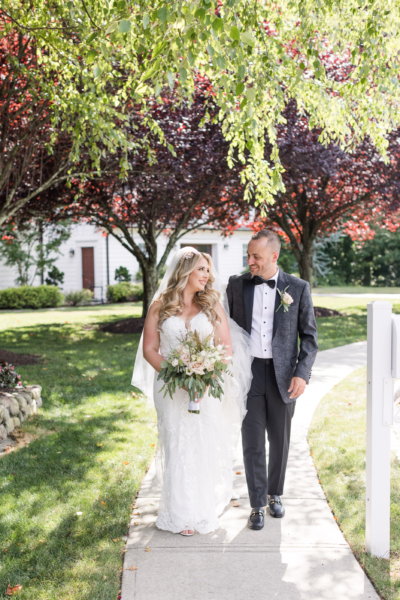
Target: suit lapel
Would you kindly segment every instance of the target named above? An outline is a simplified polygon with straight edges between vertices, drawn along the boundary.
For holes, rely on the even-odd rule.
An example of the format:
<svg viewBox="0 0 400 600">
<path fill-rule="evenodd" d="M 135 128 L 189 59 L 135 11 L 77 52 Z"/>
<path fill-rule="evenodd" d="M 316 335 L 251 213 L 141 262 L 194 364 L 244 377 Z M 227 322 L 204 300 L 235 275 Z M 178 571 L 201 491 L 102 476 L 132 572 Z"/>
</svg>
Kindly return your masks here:
<svg viewBox="0 0 400 600">
<path fill-rule="evenodd" d="M 252 318 L 254 299 L 254 293 L 255 287 L 254 283 L 251 278 L 244 278 L 243 281 L 243 296 L 245 312 L 246 331 L 251 335 Z"/>
<path fill-rule="evenodd" d="M 279 294 L 276 289 L 275 307 L 274 311 L 273 332 L 273 337 L 274 337 L 278 327 L 279 322 L 282 317 L 283 311 L 283 306 L 276 312 L 280 304 L 281 299 Z M 284 272 L 279 269 L 279 273 L 277 283 L 277 288 L 282 292 L 286 286 L 286 277 Z"/>
</svg>

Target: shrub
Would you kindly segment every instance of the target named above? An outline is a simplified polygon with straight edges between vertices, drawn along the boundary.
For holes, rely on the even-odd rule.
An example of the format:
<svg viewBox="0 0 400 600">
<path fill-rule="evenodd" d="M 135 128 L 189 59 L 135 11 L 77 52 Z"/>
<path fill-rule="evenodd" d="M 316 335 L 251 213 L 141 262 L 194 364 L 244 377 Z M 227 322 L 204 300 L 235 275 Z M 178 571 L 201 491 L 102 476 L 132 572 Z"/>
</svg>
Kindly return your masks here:
<svg viewBox="0 0 400 600">
<path fill-rule="evenodd" d="M 14 366 L 6 362 L 0 362 L 0 387 L 13 388 L 17 386 L 21 386 L 21 376 L 14 370 Z"/>
<path fill-rule="evenodd" d="M 115 274 L 114 277 L 116 281 L 121 282 L 130 282 L 132 278 L 132 277 L 127 268 L 122 266 L 121 266 L 115 270 Z"/>
<path fill-rule="evenodd" d="M 143 285 L 135 285 L 129 282 L 123 282 L 113 285 L 109 285 L 107 288 L 107 300 L 111 302 L 140 301 L 143 297 Z"/>
<path fill-rule="evenodd" d="M 45 285 L 35 287 L 31 286 L 24 286 L 0 290 L 0 309 L 21 309 L 30 308 L 34 309 L 45 308 L 60 306 L 63 301 L 63 296 L 59 289 L 55 286 Z"/>
<path fill-rule="evenodd" d="M 82 289 L 80 290 L 67 292 L 64 297 L 65 304 L 72 306 L 85 305 L 90 303 L 93 299 L 94 294 L 91 290 L 87 289 Z"/>
<path fill-rule="evenodd" d="M 64 283 L 64 273 L 60 271 L 59 270 L 56 266 L 53 266 L 51 270 L 48 273 L 48 275 L 45 281 L 47 285 L 55 285 L 57 286 Z"/>
</svg>

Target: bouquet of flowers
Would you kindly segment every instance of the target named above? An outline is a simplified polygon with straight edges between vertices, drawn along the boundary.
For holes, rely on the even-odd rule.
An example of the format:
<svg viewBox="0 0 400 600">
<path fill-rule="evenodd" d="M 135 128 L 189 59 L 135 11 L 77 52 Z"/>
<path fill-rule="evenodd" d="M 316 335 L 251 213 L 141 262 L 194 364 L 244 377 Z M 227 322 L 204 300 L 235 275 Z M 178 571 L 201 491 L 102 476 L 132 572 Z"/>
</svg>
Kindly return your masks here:
<svg viewBox="0 0 400 600">
<path fill-rule="evenodd" d="M 220 344 L 215 346 L 212 334 L 204 339 L 200 338 L 197 331 L 189 331 L 181 338 L 179 346 L 171 352 L 167 359 L 162 361 L 158 380 L 165 381 L 161 391 L 165 389 L 164 398 L 168 392 L 171 398 L 177 389 L 185 388 L 189 395 L 189 403 L 188 412 L 199 414 L 199 404 L 194 401 L 203 397 L 208 387 L 210 396 L 220 399 L 223 394 L 223 373 L 233 375 L 227 370 L 228 366 L 223 360 L 230 360 L 231 357 L 226 355 L 225 345 Z"/>
</svg>

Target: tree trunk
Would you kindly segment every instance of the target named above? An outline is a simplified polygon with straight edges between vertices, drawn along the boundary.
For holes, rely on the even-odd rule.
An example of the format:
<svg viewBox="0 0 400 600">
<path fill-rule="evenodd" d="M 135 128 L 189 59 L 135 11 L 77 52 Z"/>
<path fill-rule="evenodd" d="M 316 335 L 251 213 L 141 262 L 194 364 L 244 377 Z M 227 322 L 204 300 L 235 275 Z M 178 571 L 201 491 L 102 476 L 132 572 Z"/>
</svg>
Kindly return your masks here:
<svg viewBox="0 0 400 600">
<path fill-rule="evenodd" d="M 39 257 L 41 266 L 40 273 L 41 285 L 44 285 L 44 258 L 43 245 L 44 241 L 43 230 L 43 222 L 41 218 L 39 221 Z"/>
<path fill-rule="evenodd" d="M 154 295 L 157 289 L 158 285 L 158 273 L 157 264 L 156 260 L 148 259 L 145 263 L 141 265 L 142 270 L 143 274 L 143 298 L 142 317 L 146 317 L 149 308 Z"/>
<path fill-rule="evenodd" d="M 302 279 L 308 282 L 312 289 L 313 266 L 312 249 L 312 243 L 309 247 L 303 246 L 301 253 L 300 261 L 298 258 L 299 271 L 301 279 Z"/>
</svg>

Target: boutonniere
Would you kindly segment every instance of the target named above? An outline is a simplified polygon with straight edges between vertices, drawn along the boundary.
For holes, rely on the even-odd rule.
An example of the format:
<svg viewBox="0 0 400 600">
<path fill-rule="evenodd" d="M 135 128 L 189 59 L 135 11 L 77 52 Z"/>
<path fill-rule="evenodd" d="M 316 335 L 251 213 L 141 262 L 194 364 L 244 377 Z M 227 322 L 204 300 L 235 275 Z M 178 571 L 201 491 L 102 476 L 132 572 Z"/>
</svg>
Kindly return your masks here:
<svg viewBox="0 0 400 600">
<path fill-rule="evenodd" d="M 277 292 L 279 293 L 281 300 L 280 304 L 277 309 L 276 313 L 282 306 L 283 308 L 284 313 L 288 312 L 290 306 L 293 302 L 293 299 L 290 294 L 288 294 L 286 290 L 287 290 L 289 286 L 288 286 L 282 291 L 277 288 Z"/>
</svg>

